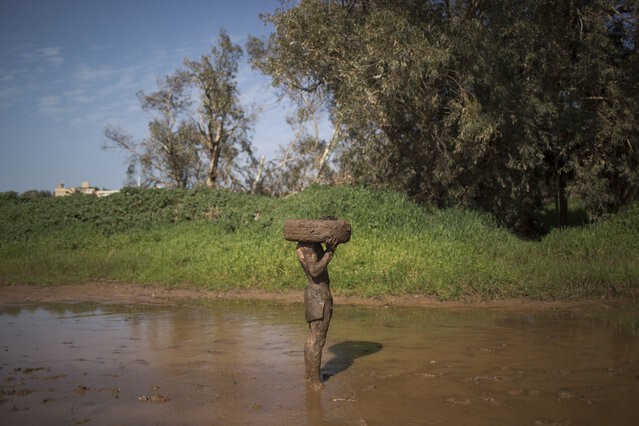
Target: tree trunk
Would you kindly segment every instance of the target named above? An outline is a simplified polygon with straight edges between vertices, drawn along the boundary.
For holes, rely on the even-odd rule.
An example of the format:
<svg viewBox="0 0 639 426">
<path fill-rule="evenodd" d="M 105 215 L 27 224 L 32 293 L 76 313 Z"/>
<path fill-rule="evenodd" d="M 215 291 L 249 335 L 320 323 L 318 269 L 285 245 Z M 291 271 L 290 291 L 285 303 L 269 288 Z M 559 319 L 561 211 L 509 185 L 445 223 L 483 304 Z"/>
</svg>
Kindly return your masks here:
<svg viewBox="0 0 639 426">
<path fill-rule="evenodd" d="M 207 188 L 212 188 L 216 187 L 217 183 L 218 172 L 218 168 L 220 153 L 221 143 L 218 139 L 217 141 L 211 141 L 211 148 L 209 151 L 210 161 L 209 166 L 207 172 L 206 180 L 206 184 Z"/>
<path fill-rule="evenodd" d="M 325 149 L 320 159 L 317 170 L 317 174 L 315 180 L 317 184 L 320 180 L 322 171 L 328 158 L 330 153 L 332 150 L 334 145 L 337 138 L 337 129 L 335 128 L 331 136 L 330 140 Z"/>
<path fill-rule="evenodd" d="M 210 189 L 215 187 L 217 176 L 216 165 L 213 159 L 211 159 L 211 160 L 208 167 L 206 178 L 206 187 Z"/>
<path fill-rule="evenodd" d="M 260 161 L 257 173 L 252 186 L 251 193 L 255 194 L 256 191 L 260 181 L 264 166 L 265 161 L 265 157 L 263 155 L 260 160 Z"/>
<path fill-rule="evenodd" d="M 566 194 L 566 178 L 564 174 L 558 171 L 555 178 L 555 192 L 554 196 L 555 200 L 556 225 L 561 228 L 566 227 L 568 223 L 568 202 Z"/>
</svg>

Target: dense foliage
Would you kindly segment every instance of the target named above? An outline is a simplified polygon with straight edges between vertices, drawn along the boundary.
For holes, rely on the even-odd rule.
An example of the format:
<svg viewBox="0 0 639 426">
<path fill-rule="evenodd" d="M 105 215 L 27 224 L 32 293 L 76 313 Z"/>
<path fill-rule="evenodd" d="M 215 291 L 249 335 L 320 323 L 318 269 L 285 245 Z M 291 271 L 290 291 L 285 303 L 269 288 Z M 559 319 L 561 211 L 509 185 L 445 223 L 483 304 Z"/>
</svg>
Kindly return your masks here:
<svg viewBox="0 0 639 426">
<path fill-rule="evenodd" d="M 351 222 L 353 230 L 352 241 L 340 246 L 330 268 L 335 292 L 368 296 L 412 294 L 432 295 L 443 299 L 523 297 L 542 299 L 605 296 L 636 291 L 639 280 L 639 205 L 635 204 L 615 215 L 582 228 L 556 229 L 539 242 L 520 240 L 497 224 L 491 215 L 458 209 L 429 209 L 410 201 L 399 192 L 375 191 L 353 186 L 328 187 L 314 186 L 291 197 L 279 199 L 221 190 L 151 190 L 129 189 L 105 198 L 82 196 L 35 198 L 9 193 L 0 194 L 0 282 L 17 282 L 55 284 L 101 279 L 173 285 L 189 285 L 221 290 L 244 288 L 259 288 L 274 291 L 302 288 L 306 282 L 294 252 L 295 243 L 283 240 L 282 227 L 286 218 L 310 218 L 333 214 Z"/>
<path fill-rule="evenodd" d="M 272 77 L 273 84 L 285 93 L 316 93 L 325 100 L 341 143 L 335 148 L 341 180 L 394 188 L 415 199 L 432 202 L 441 207 L 456 205 L 475 207 L 494 213 L 500 221 L 524 233 L 536 232 L 539 213 L 547 199 L 554 200 L 559 225 L 566 225 L 569 195 L 582 197 L 591 217 L 614 211 L 638 198 L 639 190 L 639 61 L 637 42 L 639 23 L 639 3 L 635 0 L 514 1 L 302 0 L 263 17 L 276 29 L 267 40 L 251 39 L 248 48 L 254 66 Z"/>
</svg>

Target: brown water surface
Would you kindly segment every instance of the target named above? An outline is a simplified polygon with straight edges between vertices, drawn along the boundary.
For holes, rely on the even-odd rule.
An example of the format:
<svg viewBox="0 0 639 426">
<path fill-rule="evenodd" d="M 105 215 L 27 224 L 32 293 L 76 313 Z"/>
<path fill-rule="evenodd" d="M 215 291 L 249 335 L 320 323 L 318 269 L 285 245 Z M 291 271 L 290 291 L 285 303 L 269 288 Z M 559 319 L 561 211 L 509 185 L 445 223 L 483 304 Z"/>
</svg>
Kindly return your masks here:
<svg viewBox="0 0 639 426">
<path fill-rule="evenodd" d="M 602 307 L 520 311 L 473 308 L 453 309 L 336 307 L 324 355 L 325 387 L 318 392 L 304 385 L 303 346 L 306 334 L 302 305 L 222 301 L 192 306 L 119 306 L 88 304 L 36 305 L 0 309 L 0 424 L 153 424 L 366 425 L 407 424 L 446 425 L 639 425 L 639 319 L 633 307 Z"/>
</svg>

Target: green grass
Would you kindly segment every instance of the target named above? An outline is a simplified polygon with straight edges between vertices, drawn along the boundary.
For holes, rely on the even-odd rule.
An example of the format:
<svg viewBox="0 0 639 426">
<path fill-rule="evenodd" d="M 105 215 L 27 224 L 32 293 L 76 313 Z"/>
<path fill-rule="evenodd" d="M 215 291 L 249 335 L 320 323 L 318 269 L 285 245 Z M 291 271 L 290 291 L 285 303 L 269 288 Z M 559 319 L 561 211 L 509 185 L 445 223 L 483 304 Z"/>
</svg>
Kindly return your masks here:
<svg viewBox="0 0 639 426">
<path fill-rule="evenodd" d="M 289 198 L 279 199 L 220 191 L 130 190 L 102 199 L 81 196 L 29 200 L 0 195 L 0 275 L 4 281 L 51 285 L 101 279 L 182 286 L 186 285 L 219 290 L 258 288 L 273 291 L 304 288 L 305 279 L 295 256 L 295 244 L 284 240 L 282 234 L 283 221 L 289 218 L 316 218 L 326 215 L 335 215 L 350 222 L 353 230 L 351 242 L 340 246 L 330 267 L 333 288 L 336 293 L 377 297 L 385 295 L 424 294 L 447 300 L 466 298 L 495 299 L 513 297 L 540 299 L 565 299 L 600 296 L 635 291 L 639 283 L 639 204 L 598 223 L 580 227 L 553 231 L 540 241 L 523 241 L 497 225 L 490 216 L 472 211 L 428 209 L 408 201 L 400 194 L 346 186 L 329 188 L 316 186 Z"/>
</svg>

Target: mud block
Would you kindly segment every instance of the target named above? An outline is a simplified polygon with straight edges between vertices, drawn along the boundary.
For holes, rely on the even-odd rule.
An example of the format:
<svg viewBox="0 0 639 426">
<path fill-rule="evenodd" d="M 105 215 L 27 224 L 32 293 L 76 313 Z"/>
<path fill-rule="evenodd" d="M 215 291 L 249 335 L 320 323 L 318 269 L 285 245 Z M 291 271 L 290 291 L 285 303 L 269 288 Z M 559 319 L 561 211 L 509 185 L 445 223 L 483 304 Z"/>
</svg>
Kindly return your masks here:
<svg viewBox="0 0 639 426">
<path fill-rule="evenodd" d="M 345 243 L 349 241 L 351 236 L 351 227 L 348 222 L 341 220 L 318 220 L 296 219 L 290 219 L 285 221 L 284 226 L 284 238 L 289 241 L 298 241 L 319 243 L 323 243 L 334 236 L 336 243 Z"/>
</svg>

